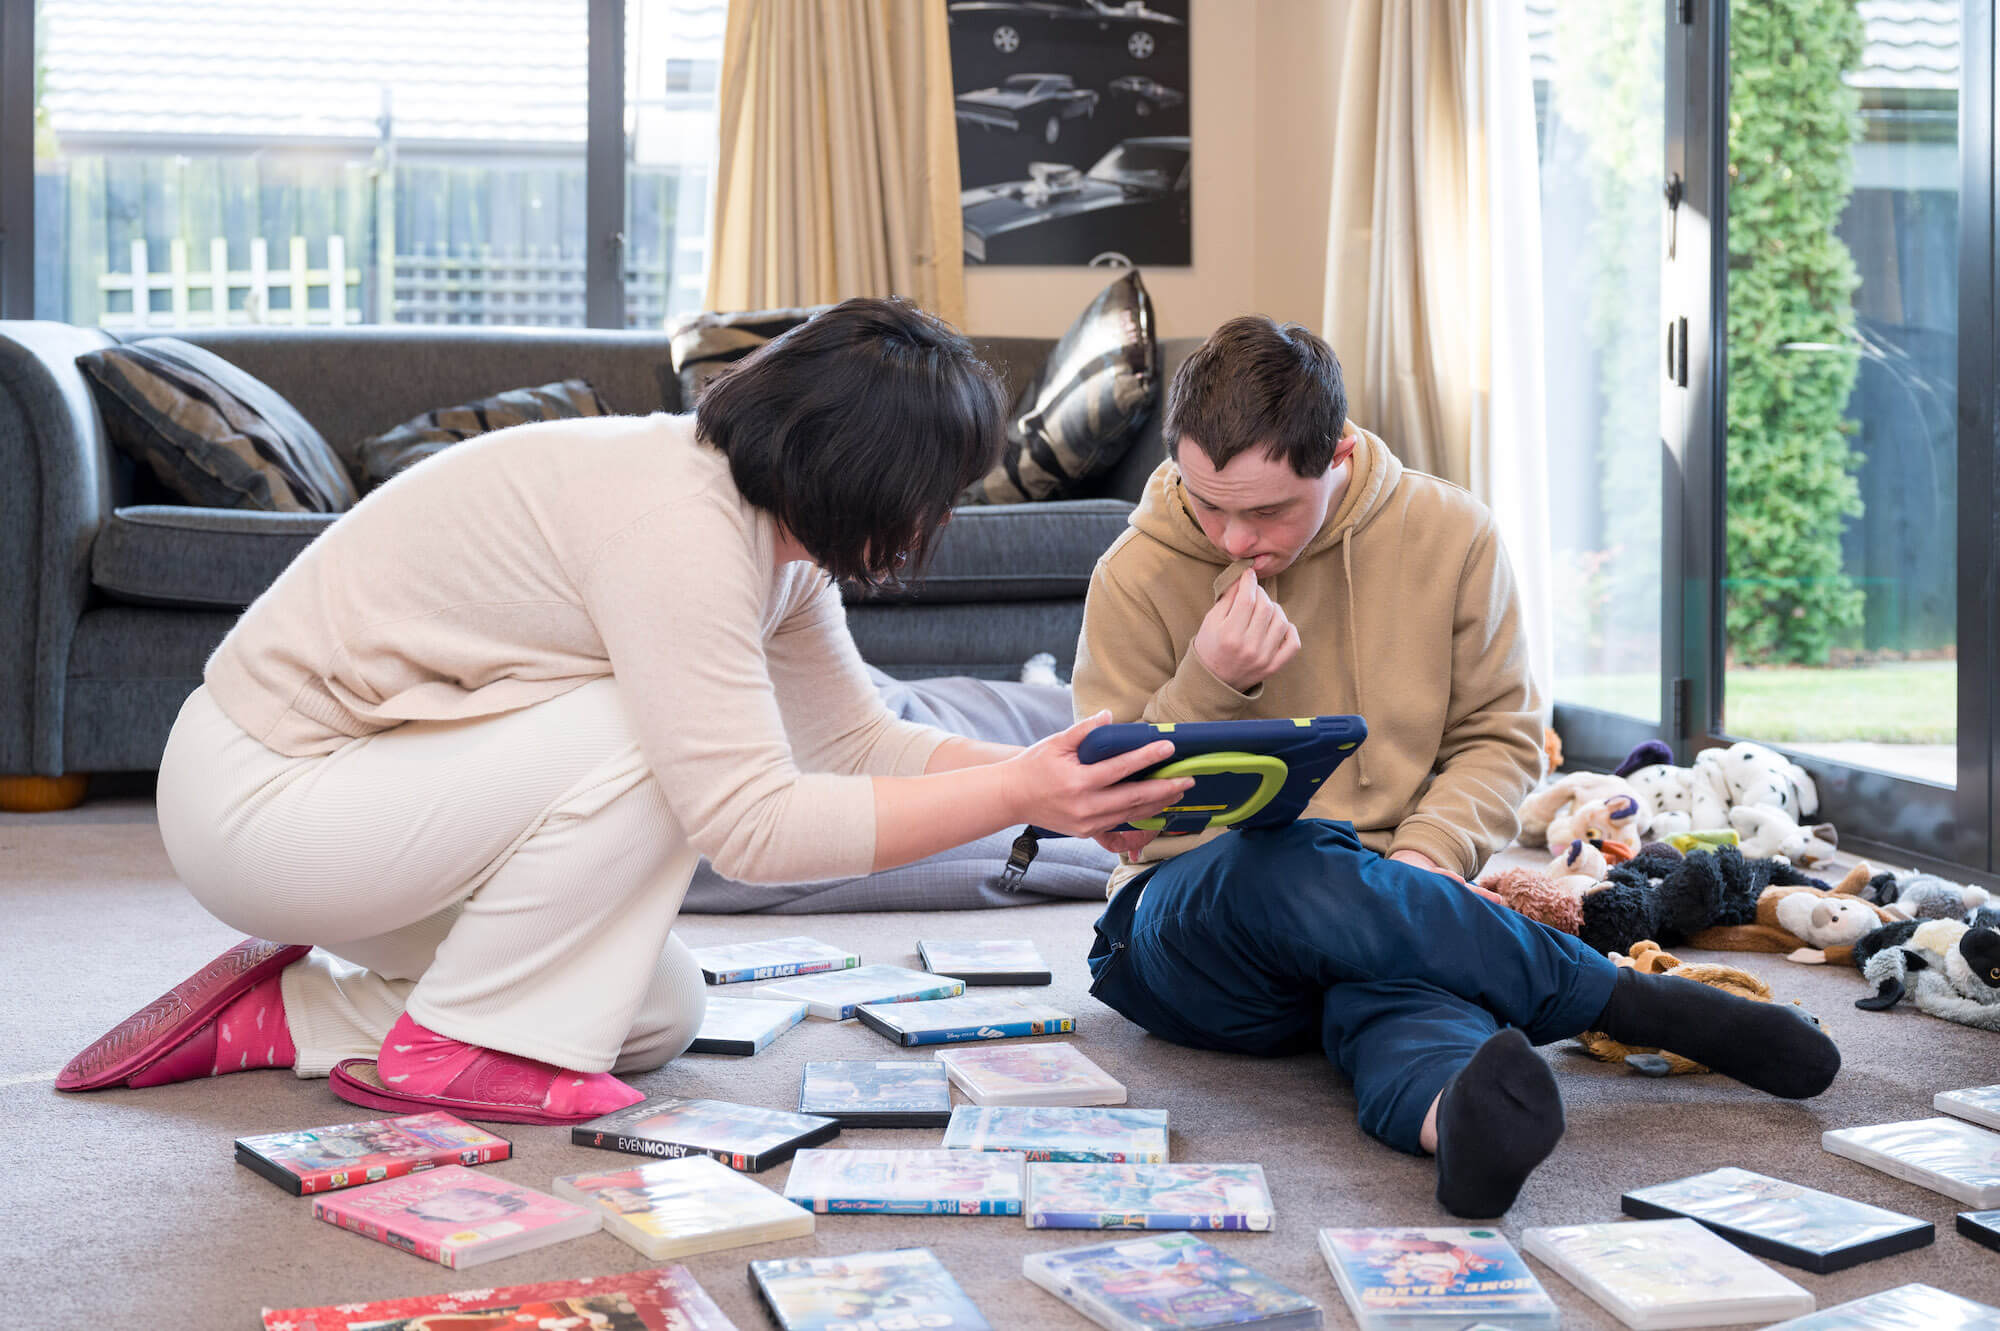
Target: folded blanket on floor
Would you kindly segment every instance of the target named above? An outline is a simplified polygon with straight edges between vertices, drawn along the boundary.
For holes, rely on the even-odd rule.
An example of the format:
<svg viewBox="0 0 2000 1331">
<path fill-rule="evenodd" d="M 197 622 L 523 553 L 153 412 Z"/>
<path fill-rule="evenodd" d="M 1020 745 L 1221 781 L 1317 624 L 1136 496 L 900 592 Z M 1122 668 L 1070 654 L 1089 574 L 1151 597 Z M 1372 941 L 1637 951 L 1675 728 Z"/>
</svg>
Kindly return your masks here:
<svg viewBox="0 0 2000 1331">
<path fill-rule="evenodd" d="M 999 878 L 1018 828 L 1010 828 L 905 866 L 859 877 L 793 884 L 746 884 L 722 877 L 704 859 L 696 870 L 682 910 L 692 913 L 818 913 L 864 911 L 966 909 L 1021 905 L 1057 898 L 1101 900 L 1115 857 L 1087 839 L 1059 839 L 1044 842 L 1019 892 L 1002 891 Z M 871 675 L 887 706 L 899 717 L 962 735 L 1024 746 L 1070 725 L 1073 716 L 1069 688 L 955 677 L 899 681 L 871 667 Z"/>
</svg>

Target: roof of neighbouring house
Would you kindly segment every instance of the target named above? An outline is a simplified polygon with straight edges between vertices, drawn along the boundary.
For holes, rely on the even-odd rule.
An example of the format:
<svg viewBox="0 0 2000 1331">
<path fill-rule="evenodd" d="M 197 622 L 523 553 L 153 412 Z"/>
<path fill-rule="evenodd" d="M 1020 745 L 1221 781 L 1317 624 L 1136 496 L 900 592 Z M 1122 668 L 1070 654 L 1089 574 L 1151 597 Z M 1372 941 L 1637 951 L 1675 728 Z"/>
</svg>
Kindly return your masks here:
<svg viewBox="0 0 2000 1331">
<path fill-rule="evenodd" d="M 41 0 L 40 57 L 45 79 L 41 103 L 58 138 L 357 142 L 379 137 L 385 87 L 392 90 L 393 127 L 398 141 L 532 148 L 581 145 L 586 138 L 588 7 L 579 0 L 489 0 L 415 4 L 388 0 Z M 674 25 L 677 45 L 711 58 L 719 54 L 726 0 L 671 0 L 644 13 Z M 641 22 L 640 5 L 628 7 L 628 26 Z"/>
<path fill-rule="evenodd" d="M 1857 8 L 1864 22 L 1864 49 L 1861 65 L 1847 77 L 1851 86 L 1874 89 L 1956 90 L 1960 81 L 1960 0 L 1858 0 Z M 1524 0 L 1531 69 L 1536 80 L 1550 79 L 1555 69 L 1554 31 L 1563 4 L 1598 4 L 1603 0 Z"/>
</svg>

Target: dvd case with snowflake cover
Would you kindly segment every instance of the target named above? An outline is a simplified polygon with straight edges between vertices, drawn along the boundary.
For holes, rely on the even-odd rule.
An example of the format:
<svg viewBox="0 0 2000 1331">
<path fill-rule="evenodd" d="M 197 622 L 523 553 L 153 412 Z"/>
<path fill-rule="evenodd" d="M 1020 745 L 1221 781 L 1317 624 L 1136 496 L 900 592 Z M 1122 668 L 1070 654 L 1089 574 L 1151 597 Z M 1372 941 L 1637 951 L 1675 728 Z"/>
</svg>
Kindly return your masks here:
<svg viewBox="0 0 2000 1331">
<path fill-rule="evenodd" d="M 813 1214 L 708 1156 L 653 1161 L 628 1168 L 573 1174 L 554 1179 L 553 1192 L 599 1213 L 604 1229 L 649 1258 L 659 1259 L 684 1256 L 811 1234 L 816 1226 Z"/>
<path fill-rule="evenodd" d="M 1937 1110 L 1991 1129 L 2000 1130 L 2000 1084 L 1940 1092 L 1934 1096 L 1933 1105 Z"/>
<path fill-rule="evenodd" d="M 775 983 L 759 985 L 753 992 L 754 996 L 778 1001 L 805 1002 L 809 1015 L 817 1019 L 838 1021 L 852 1019 L 861 1004 L 905 1003 L 954 997 L 964 992 L 964 982 L 894 965 L 876 964 L 847 971 L 799 977 Z"/>
<path fill-rule="evenodd" d="M 1119 1105 L 1127 1101 L 1127 1088 L 1066 1041 L 1034 1045 L 982 1046 L 939 1049 L 934 1056 L 946 1069 L 953 1083 L 975 1104 L 1076 1106 Z"/>
<path fill-rule="evenodd" d="M 844 1127 L 934 1127 L 949 1123 L 952 1111 L 949 1081 L 942 1065 L 920 1060 L 883 1061 L 833 1060 L 808 1062 L 802 1071 L 798 1112 L 834 1118 Z"/>
<path fill-rule="evenodd" d="M 713 945 L 689 949 L 710 985 L 718 985 L 769 980 L 860 967 L 859 955 L 803 935 L 771 940 Z"/>
<path fill-rule="evenodd" d="M 1101 1107 L 994 1106 L 956 1106 L 942 1144 L 948 1149 L 1020 1152 L 1031 1162 L 1069 1162 L 1154 1164 L 1168 1161 L 1168 1114 L 1165 1110 Z"/>
<path fill-rule="evenodd" d="M 598 1214 L 574 1203 L 455 1164 L 314 1198 L 314 1217 L 453 1269 L 462 1269 L 594 1232 L 601 1226 Z"/>
<path fill-rule="evenodd" d="M 1771 1326 L 1765 1331 L 2000 1331 L 2000 1310 L 1921 1283 L 1910 1283 Z"/>
<path fill-rule="evenodd" d="M 687 1052 L 753 1056 L 769 1046 L 775 1038 L 805 1020 L 806 1008 L 803 1002 L 775 1002 L 762 999 L 712 995 L 707 998 L 706 1008 L 700 1030 Z"/>
<path fill-rule="evenodd" d="M 1026 1278 L 1109 1331 L 1151 1331 L 1170 1328 L 1259 1328 L 1263 1331 L 1302 1331 L 1323 1326 L 1323 1313 L 1316 1302 L 1189 1233 L 1146 1235 L 1094 1246 L 1031 1254 L 1022 1259 Z"/>
<path fill-rule="evenodd" d="M 1273 1207 L 1262 1166 L 1255 1164 L 1106 1164 L 1042 1163 L 1027 1165 L 1025 1212 L 1029 1228 L 1229 1230 L 1270 1230 L 1274 1224 Z"/>
<path fill-rule="evenodd" d="M 578 1278 L 392 1299 L 262 1311 L 263 1331 L 522 1331 L 526 1328 L 576 1328 L 580 1331 L 739 1331 L 685 1267 L 671 1266 L 610 1276 Z"/>
<path fill-rule="evenodd" d="M 1496 1228 L 1321 1228 L 1318 1244 L 1341 1292 L 1362 1331 L 1455 1331 L 1479 1322 L 1520 1331 L 1553 1331 L 1560 1323 L 1559 1310 L 1521 1256 Z"/>
<path fill-rule="evenodd" d="M 751 1261 L 749 1273 L 760 1296 L 783 1331 L 893 1331 L 904 1328 L 928 1331 L 992 1331 L 991 1326 L 934 1254 L 927 1247 L 829 1257 L 805 1257 Z"/>
<path fill-rule="evenodd" d="M 1932 1243 L 1936 1230 L 1930 1222 L 1731 1166 L 1625 1193 L 1620 1202 L 1625 1213 L 1644 1220 L 1682 1216 L 1698 1221 L 1746 1251 L 1768 1259 L 1823 1274 Z"/>
<path fill-rule="evenodd" d="M 2000 1206 L 2000 1135 L 1955 1118 L 1933 1118 L 1826 1131 L 1821 1135 L 1824 1149 L 1980 1209 Z"/>
<path fill-rule="evenodd" d="M 915 1003 L 863 1004 L 855 1010 L 861 1023 L 906 1047 L 1071 1033 L 1075 1028 L 1074 1014 L 1048 1003 L 994 994 L 968 994 Z"/>
<path fill-rule="evenodd" d="M 1813 1312 L 1815 1299 L 1806 1290 L 1691 1219 L 1669 1219 L 1527 1229 L 1523 1234 L 1523 1250 L 1545 1263 L 1634 1331 L 1650 1331 L 1769 1322 Z"/>
<path fill-rule="evenodd" d="M 398 1177 L 448 1164 L 475 1165 L 508 1159 L 510 1142 L 447 1113 L 435 1112 L 239 1138 L 234 1141 L 236 1161 L 295 1195 L 319 1193 Z"/>
<path fill-rule="evenodd" d="M 758 1173 L 789 1158 L 802 1147 L 813 1146 L 837 1136 L 841 1125 L 829 1118 L 706 1099 L 657 1096 L 571 1128 L 572 1143 L 601 1149 L 668 1158 L 699 1154 L 711 1156 L 734 1170 Z"/>
<path fill-rule="evenodd" d="M 797 1154 L 784 1188 L 784 1196 L 795 1204 L 820 1213 L 864 1213 L 948 1215 L 1020 1215 L 1022 1208 L 1022 1157 L 1018 1154 L 933 1150 L 805 1150 Z"/>
<path fill-rule="evenodd" d="M 1046 985 L 1052 983 L 1052 973 L 1033 942 L 1025 939 L 987 940 L 962 940 L 920 939 L 917 945 L 919 957 L 928 971 L 964 980 L 968 985 Z"/>
</svg>

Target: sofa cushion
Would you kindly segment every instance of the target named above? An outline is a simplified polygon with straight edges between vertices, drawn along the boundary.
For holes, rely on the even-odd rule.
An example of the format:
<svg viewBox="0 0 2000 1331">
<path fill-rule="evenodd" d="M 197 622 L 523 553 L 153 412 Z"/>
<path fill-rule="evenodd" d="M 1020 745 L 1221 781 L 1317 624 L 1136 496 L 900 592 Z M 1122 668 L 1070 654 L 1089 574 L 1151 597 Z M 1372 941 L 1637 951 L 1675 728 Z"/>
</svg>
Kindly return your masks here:
<svg viewBox="0 0 2000 1331">
<path fill-rule="evenodd" d="M 1135 269 L 1106 287 L 1066 332 L 1016 399 L 1007 424 L 1007 445 L 997 466 L 967 491 L 961 502 L 969 504 L 1009 504 L 1029 500 L 1060 500 L 1085 494 L 1092 480 L 1114 469 L 1141 433 L 1153 410 L 1159 387 L 1159 356 L 1151 302 Z"/>
<path fill-rule="evenodd" d="M 371 490 L 398 473 L 456 443 L 479 435 L 526 423 L 614 414 L 587 380 L 575 378 L 540 386 L 511 390 L 459 406 L 434 409 L 356 445 L 364 485 Z"/>
<path fill-rule="evenodd" d="M 318 431 L 273 388 L 215 354 L 175 338 L 156 337 L 87 353 L 76 360 L 88 377 L 113 445 L 149 468 L 172 493 L 189 504 L 215 508 L 296 512 L 339 513 L 359 498 L 345 467 Z"/>
<path fill-rule="evenodd" d="M 268 513 L 168 505 L 119 507 L 101 528 L 92 549 L 92 583 L 117 600 L 146 605 L 238 610 L 248 606 L 337 515 L 309 513 Z"/>
<path fill-rule="evenodd" d="M 1097 559 L 1126 528 L 1132 505 L 1120 499 L 960 507 L 940 536 L 927 569 L 917 581 L 874 588 L 844 587 L 847 600 L 875 603 L 957 603 L 1080 598 L 1086 593 Z"/>
<path fill-rule="evenodd" d="M 817 306 L 724 313 L 700 313 L 678 326 L 671 335 L 671 353 L 683 410 L 693 410 L 703 386 L 734 362 L 745 357 L 788 330 L 803 323 L 831 306 Z"/>
</svg>

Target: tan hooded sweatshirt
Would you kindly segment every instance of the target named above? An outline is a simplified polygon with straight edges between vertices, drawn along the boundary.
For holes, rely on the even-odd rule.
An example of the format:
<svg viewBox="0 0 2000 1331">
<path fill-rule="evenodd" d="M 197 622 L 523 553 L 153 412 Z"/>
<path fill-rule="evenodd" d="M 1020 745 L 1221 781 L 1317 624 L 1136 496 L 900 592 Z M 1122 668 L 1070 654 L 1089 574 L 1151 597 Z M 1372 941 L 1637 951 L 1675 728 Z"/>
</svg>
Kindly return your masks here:
<svg viewBox="0 0 2000 1331">
<path fill-rule="evenodd" d="M 1541 697 L 1531 675 L 1515 584 L 1491 512 L 1465 491 L 1427 474 L 1406 470 L 1379 438 L 1360 430 L 1350 480 L 1335 510 L 1292 565 L 1262 584 L 1300 632 L 1301 651 L 1247 695 L 1218 680 L 1191 649 L 1203 617 L 1244 569 L 1211 543 L 1192 516 L 1175 462 L 1161 463 L 1123 533 L 1095 566 L 1074 673 L 1075 707 L 1080 718 L 1108 708 L 1116 721 L 1186 722 L 1356 713 L 1366 720 L 1370 737 L 1315 796 L 1305 815 L 1352 822 L 1365 845 L 1382 853 L 1412 849 L 1469 878 L 1518 831 L 1515 809 L 1543 771 Z M 1219 833 L 1158 838 L 1112 874 L 1112 892 L 1147 865 L 1202 844 Z"/>
</svg>

